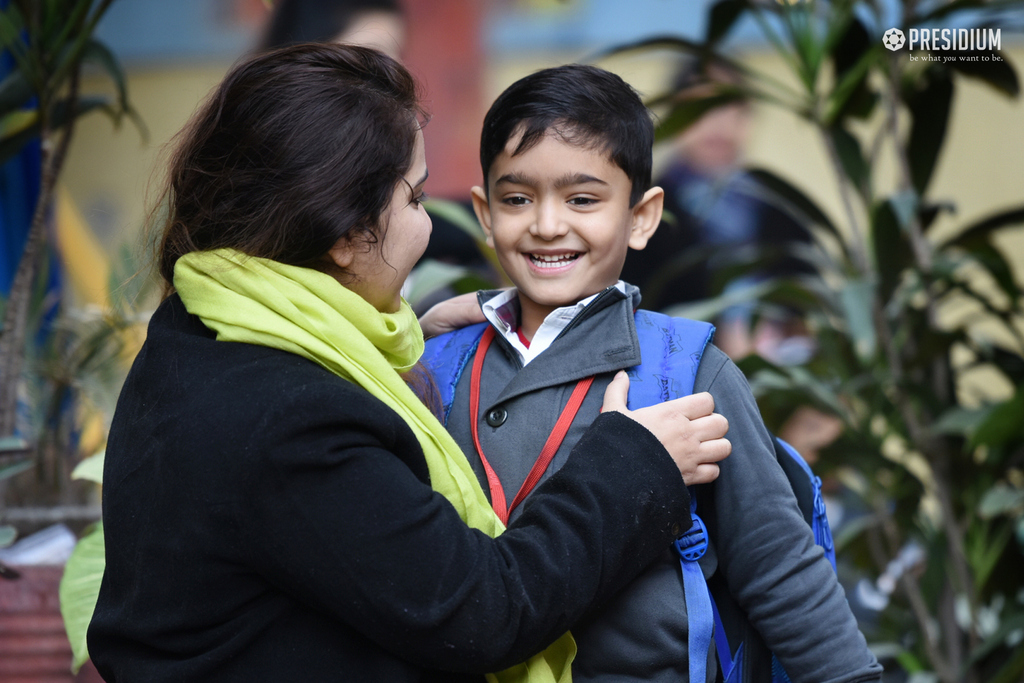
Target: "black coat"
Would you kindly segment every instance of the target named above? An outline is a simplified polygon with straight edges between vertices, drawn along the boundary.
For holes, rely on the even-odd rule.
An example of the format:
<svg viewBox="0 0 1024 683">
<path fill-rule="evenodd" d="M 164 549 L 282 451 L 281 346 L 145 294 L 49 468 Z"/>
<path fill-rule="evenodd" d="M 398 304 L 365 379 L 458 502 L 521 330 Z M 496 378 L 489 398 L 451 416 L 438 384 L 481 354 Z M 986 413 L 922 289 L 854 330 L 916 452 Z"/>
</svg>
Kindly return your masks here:
<svg viewBox="0 0 1024 683">
<path fill-rule="evenodd" d="M 592 606 L 611 595 L 658 555 L 689 521 L 688 497 L 679 474 L 662 447 L 647 430 L 617 413 L 601 416 L 559 473 L 535 491 L 520 519 L 497 540 L 466 527 L 446 500 L 429 487 L 425 461 L 415 436 L 399 416 L 366 391 L 293 354 L 259 346 L 219 341 L 172 295 L 157 311 L 118 402 L 107 449 L 103 501 L 107 565 L 88 639 L 92 658 L 107 681 L 396 681 L 449 680 L 506 668 L 546 646 Z"/>
</svg>

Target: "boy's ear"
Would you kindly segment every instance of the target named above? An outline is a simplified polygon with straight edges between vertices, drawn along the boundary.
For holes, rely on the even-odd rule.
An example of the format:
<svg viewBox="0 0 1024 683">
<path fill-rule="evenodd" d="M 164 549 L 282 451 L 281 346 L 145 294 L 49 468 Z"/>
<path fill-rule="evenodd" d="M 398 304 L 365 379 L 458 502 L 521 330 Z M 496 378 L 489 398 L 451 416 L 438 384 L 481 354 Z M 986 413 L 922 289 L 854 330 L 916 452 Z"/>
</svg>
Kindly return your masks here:
<svg viewBox="0 0 1024 683">
<path fill-rule="evenodd" d="M 659 187 L 652 187 L 643 196 L 632 209 L 633 221 L 628 246 L 636 250 L 642 250 L 658 228 L 663 213 L 664 199 L 664 190 Z"/>
<path fill-rule="evenodd" d="M 474 211 L 485 234 L 487 245 L 494 249 L 493 237 L 491 229 L 491 216 L 489 204 L 486 192 L 481 186 L 474 186 L 471 190 L 471 195 Z"/>
</svg>

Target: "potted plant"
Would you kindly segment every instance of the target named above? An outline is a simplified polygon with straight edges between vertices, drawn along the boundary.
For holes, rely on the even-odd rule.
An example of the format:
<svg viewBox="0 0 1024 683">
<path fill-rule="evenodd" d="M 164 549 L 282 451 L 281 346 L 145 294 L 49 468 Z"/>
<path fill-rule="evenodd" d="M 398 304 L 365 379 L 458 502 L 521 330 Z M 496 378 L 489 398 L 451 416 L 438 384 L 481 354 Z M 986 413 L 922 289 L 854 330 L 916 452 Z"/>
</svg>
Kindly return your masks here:
<svg viewBox="0 0 1024 683">
<path fill-rule="evenodd" d="M 981 81 L 1002 97 L 1018 97 L 1019 83 L 1014 67 L 1005 59 L 931 61 L 925 49 L 914 62 L 882 42 L 888 28 L 881 3 L 721 0 L 711 5 L 705 41 L 660 37 L 617 48 L 614 52 L 678 50 L 710 64 L 724 64 L 743 75 L 740 83 L 713 85 L 704 97 L 680 99 L 671 91 L 651 101 L 663 111 L 658 137 L 670 138 L 710 109 L 740 97 L 779 106 L 812 124 L 827 154 L 842 203 L 841 216 L 829 215 L 812 197 L 772 171 L 751 169 L 765 197 L 801 216 L 815 230 L 815 246 L 800 251 L 817 275 L 759 283 L 745 291 L 763 311 L 780 304 L 799 311 L 816 343 L 817 354 L 805 364 L 781 367 L 753 354 L 741 362 L 769 417 L 784 418 L 789 407 L 806 402 L 843 420 L 843 435 L 824 451 L 820 464 L 858 500 L 865 513 L 844 531 L 842 555 L 877 611 L 869 635 L 879 654 L 921 680 L 1018 682 L 1024 670 L 1024 419 L 1024 338 L 1020 326 L 1024 302 L 1007 255 L 994 238 L 999 231 L 1024 224 L 1024 206 L 994 207 L 989 217 L 938 236 L 932 228 L 955 206 L 950 198 L 931 196 L 930 183 L 946 136 L 954 93 L 962 79 Z M 905 34 L 944 22 L 957 26 L 998 26 L 1001 11 L 1024 9 L 1023 2 L 918 2 L 902 0 L 897 27 Z M 720 43 L 742 17 L 752 17 L 793 78 L 795 87 L 729 57 Z M 736 302 L 735 291 L 708 302 L 668 312 L 697 317 L 709 316 Z M 971 393 L 968 382 L 983 370 L 986 391 Z M 896 181 L 886 184 L 879 168 L 894 161 Z M 757 260 L 735 264 L 740 272 Z"/>
</svg>

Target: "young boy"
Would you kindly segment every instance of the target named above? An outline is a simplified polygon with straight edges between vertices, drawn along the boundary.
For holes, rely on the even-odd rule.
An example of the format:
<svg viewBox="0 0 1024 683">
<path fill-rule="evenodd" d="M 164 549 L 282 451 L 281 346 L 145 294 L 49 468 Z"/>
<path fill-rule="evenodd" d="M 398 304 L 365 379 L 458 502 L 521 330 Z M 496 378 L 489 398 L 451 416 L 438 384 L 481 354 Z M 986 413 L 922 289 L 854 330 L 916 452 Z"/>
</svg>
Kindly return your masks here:
<svg viewBox="0 0 1024 683">
<path fill-rule="evenodd" d="M 663 191 L 651 185 L 653 130 L 650 115 L 634 91 L 616 75 L 593 67 L 573 65 L 540 71 L 513 84 L 493 104 L 484 121 L 480 150 L 485 186 L 473 188 L 472 197 L 477 216 L 515 290 L 479 293 L 482 310 L 494 331 L 489 350 L 483 341 L 458 379 L 446 425 L 467 454 L 498 512 L 515 518 L 533 483 L 556 472 L 601 405 L 604 390 L 616 372 L 641 363 L 633 314 L 641 302 L 638 289 L 618 279 L 628 248 L 643 249 L 662 215 Z M 802 517 L 744 377 L 720 350 L 708 345 L 697 368 L 694 391 L 710 391 L 718 412 L 728 417 L 733 454 L 721 463 L 720 478 L 696 493 L 712 544 L 699 565 L 710 582 L 722 581 L 793 681 L 880 681 L 881 669 L 859 632 L 834 573 Z M 688 681 L 688 626 L 679 559 L 668 547 L 663 557 L 617 596 L 571 629 L 579 648 L 573 667 L 573 681 Z M 714 650 L 692 654 L 708 658 L 707 681 L 715 680 Z M 429 342 L 435 353 L 446 353 L 444 335 Z"/>
</svg>

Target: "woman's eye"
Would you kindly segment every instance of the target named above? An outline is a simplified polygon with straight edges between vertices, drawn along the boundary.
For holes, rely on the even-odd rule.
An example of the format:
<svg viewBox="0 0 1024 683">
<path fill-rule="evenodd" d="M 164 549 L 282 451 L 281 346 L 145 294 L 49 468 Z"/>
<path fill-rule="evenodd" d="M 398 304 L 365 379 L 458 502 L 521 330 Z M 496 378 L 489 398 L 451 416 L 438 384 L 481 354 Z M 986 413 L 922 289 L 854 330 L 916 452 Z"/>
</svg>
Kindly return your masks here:
<svg viewBox="0 0 1024 683">
<path fill-rule="evenodd" d="M 425 201 L 429 198 L 428 193 L 422 192 L 412 198 L 412 203 L 418 207 Z"/>
</svg>

